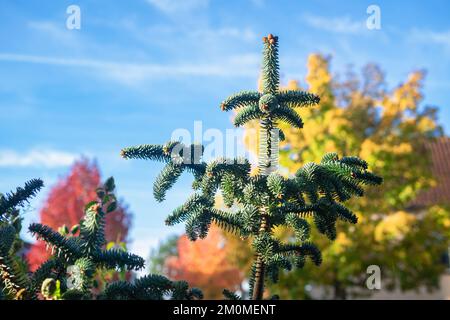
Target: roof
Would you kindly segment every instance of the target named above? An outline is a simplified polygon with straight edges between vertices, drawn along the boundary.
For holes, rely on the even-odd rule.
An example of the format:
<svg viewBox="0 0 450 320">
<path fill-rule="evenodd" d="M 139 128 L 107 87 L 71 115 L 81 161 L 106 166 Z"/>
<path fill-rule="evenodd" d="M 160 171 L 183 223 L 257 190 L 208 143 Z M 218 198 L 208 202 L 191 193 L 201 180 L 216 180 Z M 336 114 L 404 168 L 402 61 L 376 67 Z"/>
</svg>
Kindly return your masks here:
<svg viewBox="0 0 450 320">
<path fill-rule="evenodd" d="M 437 182 L 436 186 L 420 193 L 411 205 L 415 207 L 419 207 L 440 204 L 450 204 L 450 137 L 441 137 L 432 142 L 427 143 L 426 148 L 431 154 L 432 168 L 432 173 Z"/>
</svg>

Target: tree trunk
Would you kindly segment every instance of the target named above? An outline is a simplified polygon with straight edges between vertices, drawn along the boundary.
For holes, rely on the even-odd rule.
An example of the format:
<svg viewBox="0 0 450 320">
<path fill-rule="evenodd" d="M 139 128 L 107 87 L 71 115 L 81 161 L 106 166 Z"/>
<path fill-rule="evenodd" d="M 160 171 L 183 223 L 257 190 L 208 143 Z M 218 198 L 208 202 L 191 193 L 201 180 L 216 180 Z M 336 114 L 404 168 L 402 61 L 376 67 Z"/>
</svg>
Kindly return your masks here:
<svg viewBox="0 0 450 320">
<path fill-rule="evenodd" d="M 265 269 L 265 265 L 260 256 L 258 255 L 256 262 L 255 282 L 253 290 L 253 293 L 252 300 L 261 300 L 263 299 L 264 287 Z"/>
<path fill-rule="evenodd" d="M 256 261 L 255 272 L 255 284 L 254 284 L 252 300 L 262 300 L 263 298 L 264 289 L 265 271 L 265 264 L 262 259 L 261 255 L 257 255 Z M 260 234 L 267 231 L 267 223 L 266 216 L 265 212 L 262 212 L 261 224 L 259 232 Z"/>
<path fill-rule="evenodd" d="M 270 117 L 267 117 L 261 121 L 260 133 L 258 165 L 259 171 L 261 175 L 266 176 L 277 169 L 278 162 L 278 138 L 279 140 L 278 130 L 273 131 L 273 123 Z M 255 281 L 253 291 L 252 300 L 262 300 L 264 292 L 265 272 L 265 264 L 260 255 L 256 255 L 255 276 Z M 263 206 L 260 210 L 261 218 L 261 222 L 259 232 L 259 236 L 266 232 L 268 228 L 267 213 L 267 208 Z"/>
<path fill-rule="evenodd" d="M 338 280 L 336 280 L 334 284 L 334 299 L 337 300 L 346 300 L 347 298 L 347 293 L 346 288 L 342 286 L 341 282 Z"/>
</svg>

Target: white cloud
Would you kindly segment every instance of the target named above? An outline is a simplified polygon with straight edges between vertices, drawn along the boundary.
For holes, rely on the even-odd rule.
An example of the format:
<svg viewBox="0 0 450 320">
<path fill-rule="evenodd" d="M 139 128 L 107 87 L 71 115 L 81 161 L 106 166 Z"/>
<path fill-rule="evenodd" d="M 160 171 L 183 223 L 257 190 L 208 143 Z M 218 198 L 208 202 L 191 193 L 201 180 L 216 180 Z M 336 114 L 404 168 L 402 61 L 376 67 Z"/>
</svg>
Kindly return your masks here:
<svg viewBox="0 0 450 320">
<path fill-rule="evenodd" d="M 414 42 L 420 42 L 429 44 L 430 43 L 444 46 L 448 48 L 450 48 L 450 30 L 440 32 L 428 30 L 415 29 L 414 28 L 410 34 L 409 39 L 413 41 Z"/>
<path fill-rule="evenodd" d="M 246 41 L 253 41 L 257 37 L 253 30 L 249 28 L 241 29 L 236 28 L 232 27 L 223 27 L 225 28 L 213 29 L 198 29 L 190 33 L 189 36 L 197 37 L 202 40 L 205 38 L 235 38 L 242 39 Z"/>
<path fill-rule="evenodd" d="M 42 167 L 51 168 L 67 166 L 71 165 L 77 157 L 77 155 L 70 153 L 61 151 L 53 150 L 42 150 L 34 149 L 25 153 L 21 154 L 12 150 L 4 149 L 0 151 L 0 167 Z"/>
<path fill-rule="evenodd" d="M 209 2 L 208 0 L 147 0 L 148 3 L 154 6 L 160 10 L 168 14 L 171 14 L 185 12 L 207 7 Z"/>
<path fill-rule="evenodd" d="M 0 53 L 0 61 L 17 62 L 52 65 L 67 67 L 75 67 L 93 69 L 101 73 L 108 79 L 112 78 L 117 81 L 131 85 L 156 77 L 202 76 L 225 77 L 250 77 L 254 76 L 259 64 L 259 56 L 252 54 L 248 54 L 232 56 L 220 62 L 205 64 L 198 64 L 194 63 L 184 64 L 172 64 L 130 63 L 110 62 L 102 60 L 90 59 L 66 58 L 62 58 L 43 56 L 5 53 Z"/>
<path fill-rule="evenodd" d="M 182 47 L 186 52 L 186 59 L 175 62 L 168 61 L 163 64 L 149 60 L 140 62 L 127 60 L 123 62 L 101 59 L 105 51 L 118 53 L 122 56 L 129 56 L 123 48 L 111 43 L 110 50 L 105 50 L 105 46 L 99 46 L 89 38 L 83 37 L 77 32 L 69 32 L 53 21 L 28 21 L 28 27 L 44 37 L 42 41 L 51 40 L 54 45 L 59 45 L 57 51 L 63 56 L 54 56 L 0 52 L 0 61 L 30 63 L 69 67 L 76 69 L 93 70 L 92 74 L 105 80 L 113 80 L 125 85 L 134 86 L 139 85 L 155 78 L 169 78 L 187 76 L 236 77 L 253 77 L 259 64 L 259 57 L 249 59 L 249 55 L 230 55 L 224 50 L 230 48 L 225 45 L 227 40 L 232 41 L 238 40 L 249 43 L 254 41 L 258 37 L 250 27 L 239 28 L 233 25 L 214 28 L 207 27 L 198 18 L 187 25 L 180 24 L 154 25 L 150 26 L 138 25 L 132 17 L 121 19 L 116 25 L 102 20 L 96 22 L 107 27 L 125 30 L 129 37 L 135 38 L 147 46 L 158 47 L 165 51 L 178 51 Z M 182 6 L 189 7 L 202 6 L 199 1 L 183 1 Z M 68 49 L 72 57 L 67 57 L 64 52 L 59 49 Z M 88 56 L 96 58 L 76 58 L 76 56 Z M 156 1 L 161 7 L 164 1 Z M 219 49 L 224 47 L 223 52 Z"/>
<path fill-rule="evenodd" d="M 160 240 L 156 237 L 150 237 L 152 236 L 144 238 L 140 238 L 137 240 L 132 241 L 132 242 L 129 246 L 128 250 L 129 252 L 137 255 L 145 259 L 145 268 L 135 272 L 138 277 L 146 275 L 148 272 L 148 264 L 147 260 L 149 256 L 150 252 L 152 248 L 156 248 Z"/>
<path fill-rule="evenodd" d="M 259 7 L 263 7 L 265 4 L 265 0 L 250 0 L 250 1 L 254 6 Z"/>
<path fill-rule="evenodd" d="M 56 40 L 64 42 L 64 44 L 68 44 L 74 41 L 75 32 L 71 32 L 66 29 L 62 28 L 56 24 L 50 21 L 29 21 L 27 25 L 31 30 L 47 34 Z"/>
<path fill-rule="evenodd" d="M 133 229 L 133 239 L 128 247 L 128 251 L 134 254 L 136 254 L 142 257 L 146 260 L 146 269 L 148 268 L 147 260 L 149 257 L 152 249 L 156 249 L 162 241 L 164 241 L 170 235 L 177 234 L 181 233 L 171 229 L 137 228 Z M 148 270 L 141 270 L 137 272 L 138 276 L 145 275 Z"/>
<path fill-rule="evenodd" d="M 335 33 L 348 34 L 357 34 L 362 32 L 367 29 L 364 21 L 353 21 L 350 17 L 346 16 L 342 17 L 331 17 L 333 18 L 311 15 L 303 15 L 302 20 L 308 25 L 314 28 L 326 31 Z"/>
<path fill-rule="evenodd" d="M 157 247 L 160 242 L 160 241 L 164 239 L 164 237 L 152 236 L 148 236 L 146 237 L 141 237 L 138 239 L 132 241 L 130 245 L 129 251 L 140 256 L 145 258 L 145 259 L 149 256 L 152 249 Z"/>
</svg>

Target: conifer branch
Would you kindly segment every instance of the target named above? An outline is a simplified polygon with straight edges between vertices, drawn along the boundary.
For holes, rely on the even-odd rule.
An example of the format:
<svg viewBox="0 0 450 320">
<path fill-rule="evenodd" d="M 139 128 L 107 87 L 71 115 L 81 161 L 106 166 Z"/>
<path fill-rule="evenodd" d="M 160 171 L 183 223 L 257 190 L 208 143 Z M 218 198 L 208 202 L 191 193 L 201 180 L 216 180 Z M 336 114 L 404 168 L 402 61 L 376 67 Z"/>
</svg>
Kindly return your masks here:
<svg viewBox="0 0 450 320">
<path fill-rule="evenodd" d="M 164 276 L 154 275 L 147 275 L 136 280 L 134 284 L 123 281 L 114 282 L 108 285 L 102 297 L 103 299 L 112 300 L 163 300 L 164 296 L 171 296 L 168 298 L 179 300 L 191 300 L 202 299 L 203 295 L 200 290 L 193 288 L 189 289 L 188 284 L 183 281 L 171 281 Z"/>
<path fill-rule="evenodd" d="M 224 297 L 228 300 L 242 300 L 241 296 L 240 296 L 237 294 L 229 290 L 225 289 L 224 288 L 223 293 Z"/>
<path fill-rule="evenodd" d="M 308 107 L 316 105 L 320 102 L 320 98 L 316 95 L 311 93 L 295 90 L 284 90 L 279 92 L 276 96 L 280 105 L 292 108 L 304 107 Z"/>
<path fill-rule="evenodd" d="M 141 257 L 127 252 L 119 249 L 111 249 L 107 250 L 101 250 L 93 254 L 93 260 L 101 267 L 108 269 L 131 270 L 140 270 L 144 268 L 145 264 L 145 260 Z"/>
<path fill-rule="evenodd" d="M 182 173 L 184 169 L 180 165 L 170 162 L 165 166 L 156 179 L 154 184 L 153 191 L 154 196 L 156 200 L 160 202 L 164 201 L 167 190 L 171 188 Z"/>
<path fill-rule="evenodd" d="M 261 118 L 263 114 L 260 109 L 258 103 L 254 103 L 256 104 L 249 105 L 239 110 L 234 119 L 234 124 L 237 128 L 244 125 L 250 121 Z"/>
<path fill-rule="evenodd" d="M 0 196 L 0 221 L 2 218 L 3 214 L 15 207 L 20 206 L 29 201 L 33 197 L 42 189 L 43 185 L 42 180 L 38 179 L 33 179 L 27 182 L 26 182 L 23 188 L 18 187 L 15 192 L 11 192 Z"/>
<path fill-rule="evenodd" d="M 243 91 L 241 92 L 233 95 L 228 98 L 221 103 L 221 110 L 224 111 L 229 111 L 233 109 L 245 107 L 252 105 L 257 104 L 261 96 L 260 92 L 254 91 Z"/>
<path fill-rule="evenodd" d="M 80 242 L 75 240 L 75 238 L 68 238 L 53 230 L 49 227 L 38 223 L 32 223 L 29 227 L 30 233 L 38 239 L 36 240 L 43 240 L 49 245 L 56 250 L 58 256 L 62 256 L 66 261 L 74 261 L 78 258 L 82 256 L 82 249 L 80 245 Z"/>
<path fill-rule="evenodd" d="M 274 119 L 280 120 L 285 122 L 295 128 L 303 128 L 303 122 L 301 118 L 296 111 L 288 107 L 281 105 L 279 107 L 274 109 L 273 112 Z"/>
</svg>

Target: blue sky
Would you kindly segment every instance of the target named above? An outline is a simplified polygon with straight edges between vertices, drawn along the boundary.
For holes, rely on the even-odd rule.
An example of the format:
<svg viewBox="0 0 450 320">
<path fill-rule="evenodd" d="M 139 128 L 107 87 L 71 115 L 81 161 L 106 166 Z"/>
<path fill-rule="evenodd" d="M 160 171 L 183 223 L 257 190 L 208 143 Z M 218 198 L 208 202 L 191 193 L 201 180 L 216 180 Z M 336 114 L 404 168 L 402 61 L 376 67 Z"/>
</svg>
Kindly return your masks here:
<svg viewBox="0 0 450 320">
<path fill-rule="evenodd" d="M 195 120 L 203 120 L 203 129 L 214 128 L 224 130 L 231 127 L 229 115 L 221 112 L 218 106 L 220 101 L 236 91 L 255 88 L 258 74 L 262 36 L 272 32 L 280 37 L 280 57 L 282 80 L 297 79 L 304 84 L 306 57 L 313 52 L 332 54 L 332 72 L 344 72 L 347 65 L 351 64 L 358 68 L 369 62 L 377 62 L 386 73 L 388 83 L 391 87 L 405 80 L 410 71 L 426 68 L 425 104 L 440 106 L 440 120 L 448 134 L 450 119 L 450 23 L 448 16 L 450 5 L 449 1 L 326 1 L 322 0 L 292 1 L 245 0 L 237 1 L 197 0 L 59 1 L 2 0 L 0 9 L 0 192 L 6 192 L 33 177 L 43 177 L 47 187 L 31 205 L 39 208 L 50 186 L 61 176 L 66 174 L 71 163 L 81 155 L 97 158 L 104 177 L 115 175 L 119 196 L 124 197 L 134 214 L 133 250 L 146 256 L 150 248 L 169 233 L 182 231 L 182 227 L 166 227 L 163 223 L 165 216 L 188 196 L 190 177 L 184 177 L 169 194 L 165 203 L 156 203 L 152 196 L 152 183 L 162 165 L 156 163 L 122 160 L 118 154 L 122 147 L 144 143 L 163 143 L 169 139 L 174 129 L 183 128 L 192 131 Z M 381 30 L 369 30 L 365 27 L 366 9 L 373 3 L 381 8 Z M 73 3 L 81 8 L 81 30 L 66 29 L 66 8 Z M 26 215 L 26 224 L 37 219 L 36 212 L 32 210 Z"/>
</svg>

